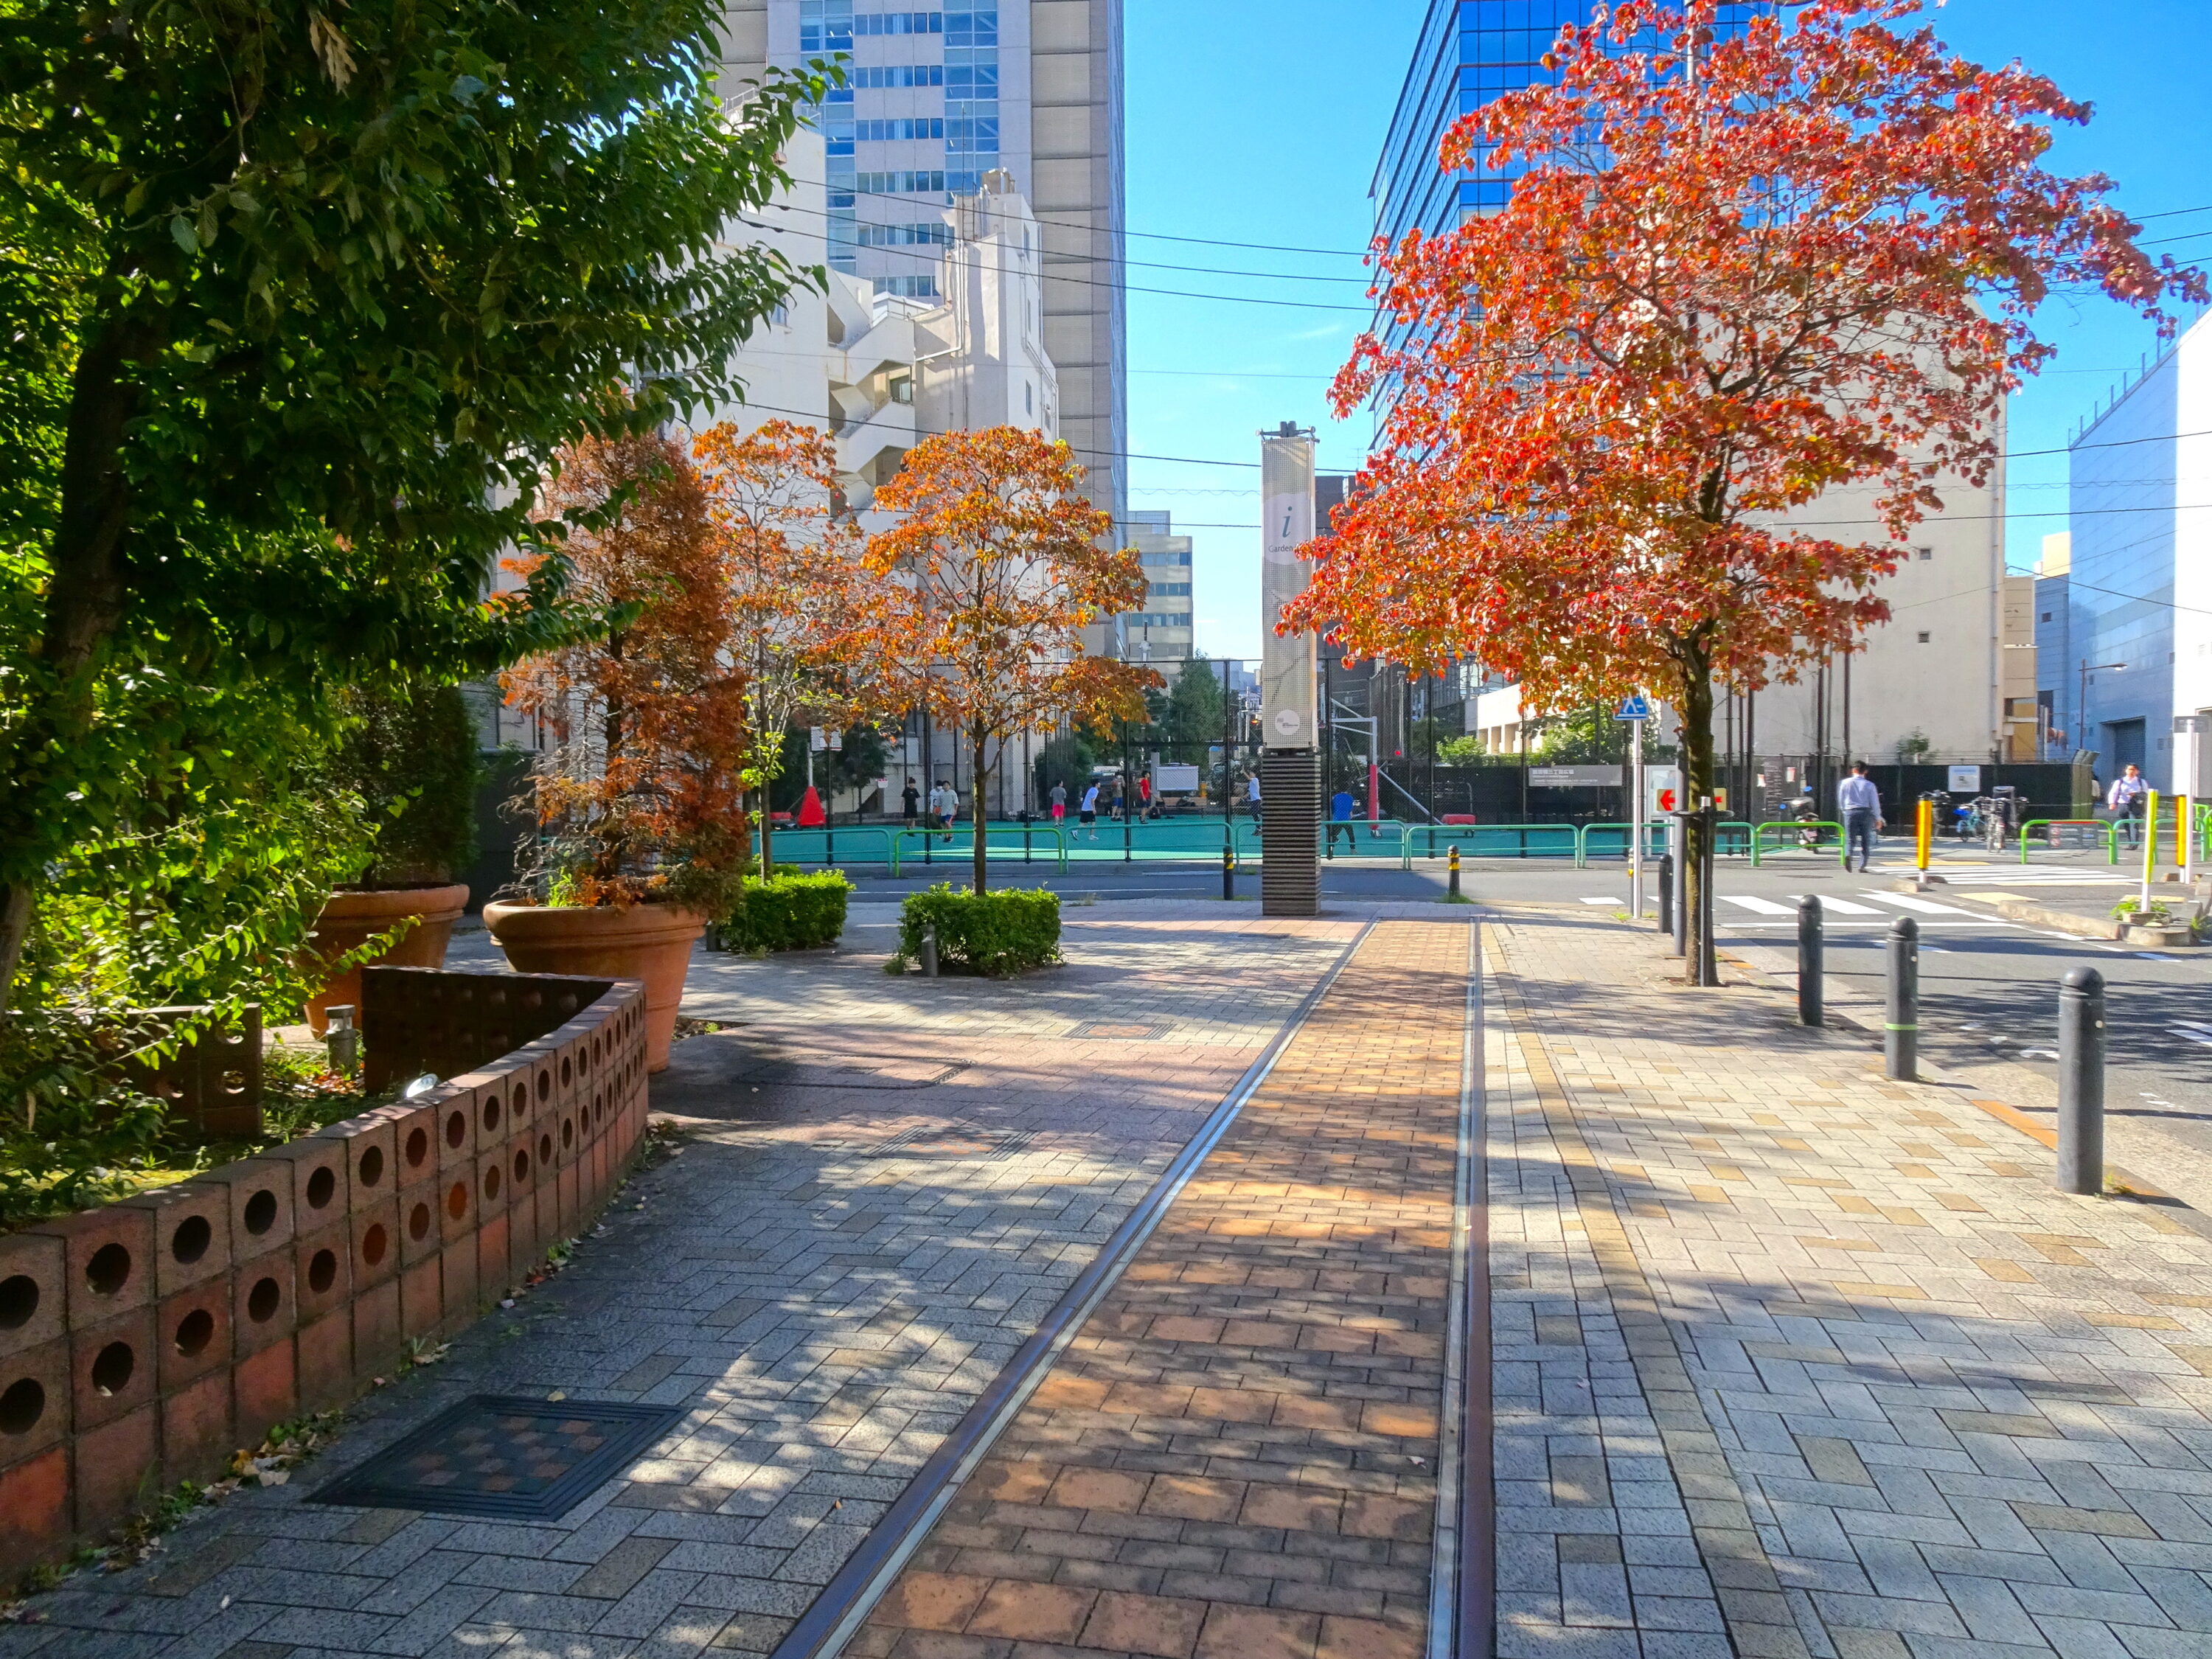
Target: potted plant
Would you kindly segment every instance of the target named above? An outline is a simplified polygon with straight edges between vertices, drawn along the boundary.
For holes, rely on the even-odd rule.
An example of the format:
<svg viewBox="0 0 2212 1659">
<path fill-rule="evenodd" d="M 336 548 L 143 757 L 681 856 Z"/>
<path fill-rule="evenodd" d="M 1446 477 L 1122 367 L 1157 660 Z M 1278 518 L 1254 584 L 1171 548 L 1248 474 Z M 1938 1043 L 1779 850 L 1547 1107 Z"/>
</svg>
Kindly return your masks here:
<svg viewBox="0 0 2212 1659">
<path fill-rule="evenodd" d="M 307 1020 L 318 1036 L 325 1034 L 329 1006 L 360 1004 L 360 969 L 372 963 L 437 968 L 443 965 L 454 925 L 465 912 L 470 889 L 454 878 L 472 860 L 476 848 L 475 812 L 481 765 L 475 723 L 458 687 L 416 684 L 349 690 L 343 707 L 352 723 L 331 765 L 335 783 L 358 794 L 376 829 L 373 859 L 358 878 L 330 894 L 306 943 L 307 964 L 340 963 L 307 1004 Z M 381 952 L 362 959 L 357 953 L 382 934 L 392 940 Z"/>
<path fill-rule="evenodd" d="M 641 979 L 647 988 L 648 1066 L 666 1066 L 690 953 L 708 924 L 728 915 L 747 866 L 741 799 L 746 744 L 746 680 L 738 667 L 728 552 L 708 514 L 706 491 L 683 447 L 650 434 L 591 442 L 567 452 L 546 500 L 566 523 L 567 591 L 605 616 L 605 630 L 526 660 L 502 679 L 510 704 L 540 720 L 550 742 L 536 755 L 526 801 L 540 829 L 539 857 L 517 898 L 486 906 L 486 925 L 516 969 Z M 526 577 L 550 554 L 513 562 Z"/>
</svg>

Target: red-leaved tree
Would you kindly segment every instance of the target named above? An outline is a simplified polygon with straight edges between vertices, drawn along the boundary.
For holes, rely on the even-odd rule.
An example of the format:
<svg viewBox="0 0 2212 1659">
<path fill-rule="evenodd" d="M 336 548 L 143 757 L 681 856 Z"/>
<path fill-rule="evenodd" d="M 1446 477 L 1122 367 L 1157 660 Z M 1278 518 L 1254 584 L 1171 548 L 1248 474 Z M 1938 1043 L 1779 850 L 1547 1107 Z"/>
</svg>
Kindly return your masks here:
<svg viewBox="0 0 2212 1659">
<path fill-rule="evenodd" d="M 881 656 L 871 629 L 870 584 L 860 567 L 863 537 L 837 497 L 835 441 L 819 428 L 778 419 L 743 435 L 726 422 L 693 441 L 729 580 L 730 649 L 747 679 L 748 723 L 743 747 L 743 775 L 760 827 L 762 874 L 773 870 L 770 789 L 781 770 L 787 728 L 804 713 L 820 723 L 845 726 L 867 710 L 869 683 Z"/>
<path fill-rule="evenodd" d="M 664 901 L 720 917 L 738 890 L 748 852 L 739 829 L 747 709 L 745 675 L 734 656 L 735 618 L 729 567 L 702 481 L 683 447 L 663 437 L 638 435 L 572 446 L 544 492 L 547 508 L 571 518 L 569 592 L 618 619 L 611 631 L 523 661 L 501 678 L 509 704 L 544 721 L 554 742 L 535 757 L 532 802 L 543 836 L 540 877 L 551 902 L 617 906 Z M 536 572 L 536 558 L 510 562 L 525 577 Z"/>
<path fill-rule="evenodd" d="M 1146 585 L 1136 552 L 1111 546 L 1112 519 L 1079 493 L 1085 473 L 1068 447 L 1019 428 L 1001 427 L 927 437 L 906 456 L 901 472 L 876 491 L 874 505 L 897 520 L 869 540 L 866 567 L 882 582 L 878 611 L 884 660 L 909 704 L 960 730 L 970 750 L 975 891 L 986 891 L 987 783 L 1000 746 L 1014 736 L 1068 719 L 1093 726 L 1145 717 L 1144 690 L 1163 683 L 1154 671 L 1085 654 L 1079 636 L 1085 625 L 1140 603 Z"/>
<path fill-rule="evenodd" d="M 2103 177 L 2062 178 L 2042 167 L 2052 125 L 2082 123 L 2090 112 L 2037 74 L 1962 62 L 1913 18 L 1918 0 L 1820 0 L 1715 42 L 1712 0 L 1628 2 L 1562 32 L 1549 58 L 1557 82 L 1500 95 L 1451 129 L 1440 163 L 1522 169 L 1503 211 L 1380 251 L 1379 300 L 1389 325 L 1360 341 L 1333 392 L 1341 415 L 1380 392 L 1388 409 L 1375 453 L 1315 552 L 1314 582 L 1289 619 L 1421 671 L 1466 654 L 1517 678 L 1538 712 L 1650 688 L 1679 709 L 1688 795 L 1712 794 L 1715 686 L 1754 690 L 1854 641 L 1888 612 L 1874 591 L 1914 523 L 1941 508 L 1947 481 L 1978 488 L 1997 459 L 2000 400 L 2052 355 L 2029 320 L 2054 287 L 2095 289 L 2171 327 L 2160 301 L 2203 297 L 2202 278 L 2142 253 Z M 1838 486 L 1867 487 L 1881 523 L 1859 540 L 1791 528 L 1785 515 Z M 1689 854 L 1694 917 L 1705 828 L 1693 823 Z M 1691 956 L 1711 983 L 1710 940 Z"/>
</svg>

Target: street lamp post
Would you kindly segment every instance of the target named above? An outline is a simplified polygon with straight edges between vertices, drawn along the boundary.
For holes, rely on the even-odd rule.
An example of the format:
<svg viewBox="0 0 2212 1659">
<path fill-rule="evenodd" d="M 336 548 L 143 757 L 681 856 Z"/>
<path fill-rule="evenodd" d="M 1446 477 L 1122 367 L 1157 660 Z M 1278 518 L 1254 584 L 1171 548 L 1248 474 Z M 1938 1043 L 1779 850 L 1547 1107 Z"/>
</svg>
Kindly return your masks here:
<svg viewBox="0 0 2212 1659">
<path fill-rule="evenodd" d="M 2074 749 L 2077 753 L 2087 748 L 2086 737 L 2089 724 L 2087 718 L 2087 688 L 2089 675 L 2095 672 L 2120 672 L 2124 670 L 2125 663 L 2115 662 L 2100 665 L 2092 665 L 2083 657 L 2080 668 L 2080 688 L 2075 718 Z"/>
</svg>

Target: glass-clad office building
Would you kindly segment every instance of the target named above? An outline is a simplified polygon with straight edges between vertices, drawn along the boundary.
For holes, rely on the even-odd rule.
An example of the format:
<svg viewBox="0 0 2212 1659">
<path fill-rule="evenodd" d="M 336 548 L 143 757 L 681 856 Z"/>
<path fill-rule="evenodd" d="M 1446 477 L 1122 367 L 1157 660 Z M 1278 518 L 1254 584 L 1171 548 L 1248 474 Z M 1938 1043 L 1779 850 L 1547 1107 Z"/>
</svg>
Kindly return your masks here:
<svg viewBox="0 0 2212 1659">
<path fill-rule="evenodd" d="M 1442 140 L 1453 124 L 1499 94 L 1547 78 L 1541 61 L 1565 24 L 1590 20 L 1591 0 L 1431 0 L 1371 185 L 1376 233 L 1395 240 L 1417 228 L 1429 234 L 1449 230 L 1475 215 L 1502 207 L 1510 195 L 1511 178 L 1480 168 L 1447 174 L 1437 162 Z M 1717 32 L 1737 28 L 1761 6 L 1756 0 L 1722 7 Z"/>
</svg>

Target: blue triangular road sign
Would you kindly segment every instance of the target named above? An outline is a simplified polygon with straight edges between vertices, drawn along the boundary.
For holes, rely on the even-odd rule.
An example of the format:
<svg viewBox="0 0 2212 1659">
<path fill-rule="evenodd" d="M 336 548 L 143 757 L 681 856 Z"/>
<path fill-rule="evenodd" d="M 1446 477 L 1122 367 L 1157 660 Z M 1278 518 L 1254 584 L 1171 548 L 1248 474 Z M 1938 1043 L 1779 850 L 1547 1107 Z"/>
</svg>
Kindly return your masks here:
<svg viewBox="0 0 2212 1659">
<path fill-rule="evenodd" d="M 1640 692 L 1631 696 L 1626 699 L 1613 717 L 1617 721 L 1637 722 L 1649 721 L 1653 717 L 1649 702 Z"/>
</svg>

